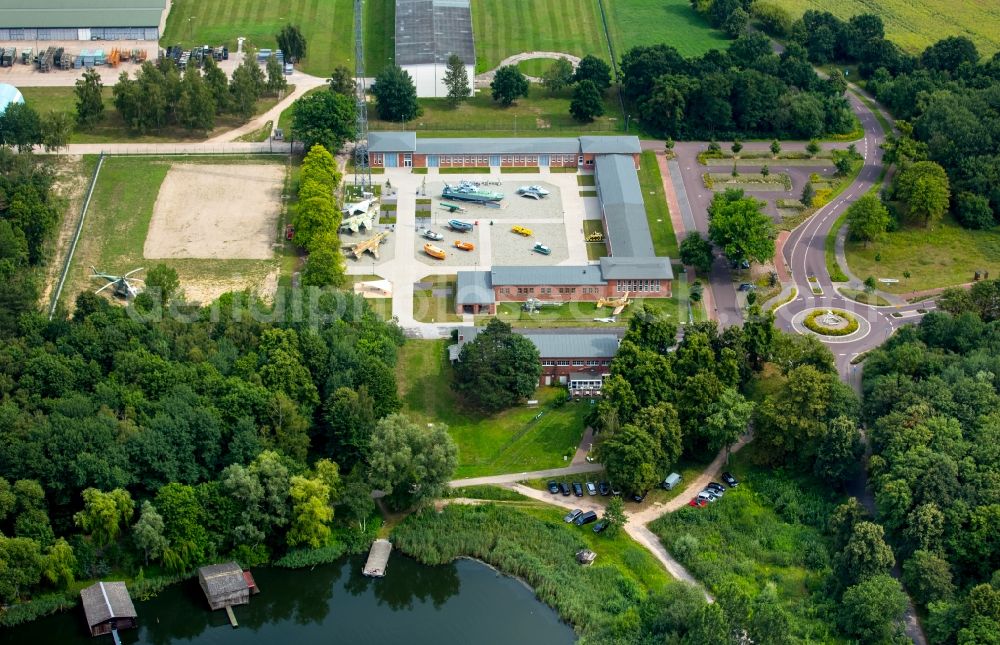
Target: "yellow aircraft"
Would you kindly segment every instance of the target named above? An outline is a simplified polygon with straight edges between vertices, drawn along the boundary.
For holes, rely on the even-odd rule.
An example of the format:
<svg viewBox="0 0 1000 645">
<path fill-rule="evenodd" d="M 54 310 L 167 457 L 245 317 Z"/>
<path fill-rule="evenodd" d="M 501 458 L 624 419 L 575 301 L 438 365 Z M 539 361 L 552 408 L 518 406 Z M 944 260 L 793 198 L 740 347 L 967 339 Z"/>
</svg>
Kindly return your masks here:
<svg viewBox="0 0 1000 645">
<path fill-rule="evenodd" d="M 597 308 L 608 307 L 613 307 L 612 316 L 616 316 L 622 312 L 631 302 L 628 291 L 620 298 L 612 298 L 604 297 L 599 299 L 596 305 Z"/>
<path fill-rule="evenodd" d="M 354 244 L 349 244 L 349 251 L 355 259 L 360 259 L 365 252 L 371 253 L 375 259 L 379 259 L 379 247 L 388 237 L 388 231 L 383 231 L 378 233 L 373 237 L 367 240 Z"/>
</svg>

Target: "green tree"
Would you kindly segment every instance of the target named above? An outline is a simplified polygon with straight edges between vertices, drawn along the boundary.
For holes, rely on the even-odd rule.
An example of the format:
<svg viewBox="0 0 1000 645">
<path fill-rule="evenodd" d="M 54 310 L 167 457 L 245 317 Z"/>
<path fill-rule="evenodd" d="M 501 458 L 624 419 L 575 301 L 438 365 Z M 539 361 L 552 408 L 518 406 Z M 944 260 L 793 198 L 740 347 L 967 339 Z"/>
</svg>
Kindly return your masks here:
<svg viewBox="0 0 1000 645">
<path fill-rule="evenodd" d="M 754 642 L 766 643 L 772 643 L 776 645 L 784 645 L 792 642 L 789 636 L 789 617 L 786 611 L 781 607 L 777 592 L 773 583 L 768 583 L 757 595 L 753 600 L 748 631 Z"/>
<path fill-rule="evenodd" d="M 781 143 L 776 139 L 771 142 L 770 146 L 770 150 L 772 154 L 773 158 L 777 158 L 781 151 Z"/>
<path fill-rule="evenodd" d="M 81 77 L 75 82 L 76 108 L 76 122 L 83 127 L 89 127 L 95 124 L 101 117 L 104 109 L 103 98 L 103 84 L 100 75 L 96 69 L 90 68 L 85 71 Z"/>
<path fill-rule="evenodd" d="M 628 323 L 628 329 L 622 341 L 634 343 L 638 348 L 664 354 L 676 343 L 677 325 L 666 317 L 662 312 L 645 303 L 638 311 L 634 312 Z"/>
<path fill-rule="evenodd" d="M 926 228 L 940 220 L 948 207 L 950 194 L 948 177 L 940 165 L 931 161 L 920 161 L 901 169 L 894 181 L 894 195 L 906 204 L 907 214 L 912 218 L 923 223 Z"/>
<path fill-rule="evenodd" d="M 860 433 L 853 420 L 845 416 L 841 416 L 830 422 L 819 444 L 814 467 L 814 474 L 837 487 L 843 485 L 852 479 L 857 472 L 859 463 L 864 451 Z"/>
<path fill-rule="evenodd" d="M 501 66 L 496 72 L 491 85 L 492 98 L 502 106 L 507 107 L 515 103 L 518 98 L 527 97 L 529 90 L 529 84 L 523 73 L 515 65 Z"/>
<path fill-rule="evenodd" d="M 811 157 L 816 157 L 821 150 L 821 146 L 818 140 L 814 139 L 811 139 L 806 146 L 806 150 Z"/>
<path fill-rule="evenodd" d="M 625 514 L 624 503 L 620 496 L 615 496 L 610 499 L 605 509 L 602 520 L 606 525 L 605 532 L 608 537 L 615 537 L 627 522 L 627 515 Z"/>
<path fill-rule="evenodd" d="M 317 92 L 301 97 L 295 101 L 291 130 L 293 138 L 302 141 L 307 150 L 318 144 L 333 154 L 339 153 L 347 140 L 353 138 L 356 119 L 356 104 L 352 96 L 333 92 Z"/>
<path fill-rule="evenodd" d="M 609 479 L 629 492 L 644 492 L 653 487 L 660 480 L 659 465 L 663 460 L 660 455 L 661 449 L 655 440 L 643 429 L 628 423 L 599 443 L 596 450 L 598 460 L 605 466 Z"/>
<path fill-rule="evenodd" d="M 164 534 L 169 546 L 164 549 L 162 560 L 168 570 L 176 572 L 186 571 L 204 560 L 210 549 L 212 541 L 208 533 L 205 511 L 200 502 L 194 487 L 174 482 L 166 485 L 159 489 L 154 500 L 155 507 L 162 516 L 164 524 Z"/>
<path fill-rule="evenodd" d="M 266 66 L 267 81 L 266 82 L 266 89 L 267 93 L 273 96 L 277 96 L 288 87 L 282 64 L 278 61 L 276 56 L 272 54 L 268 59 Z"/>
<path fill-rule="evenodd" d="M 689 286 L 689 298 L 691 302 L 696 303 L 700 302 L 702 300 L 704 293 L 704 286 L 700 280 L 696 280 Z"/>
<path fill-rule="evenodd" d="M 73 120 L 69 113 L 51 110 L 40 117 L 41 137 L 41 142 L 47 152 L 56 151 L 66 146 L 69 142 L 73 129 Z"/>
<path fill-rule="evenodd" d="M 372 498 L 372 490 L 370 485 L 361 474 L 360 466 L 353 469 L 346 479 L 341 502 L 347 516 L 357 523 L 360 531 L 365 533 L 367 520 L 375 511 L 375 504 Z"/>
<path fill-rule="evenodd" d="M 800 199 L 801 203 L 807 208 L 812 207 L 815 195 L 815 190 L 811 181 L 807 181 L 803 187 Z"/>
<path fill-rule="evenodd" d="M 769 165 L 765 164 L 761 166 L 760 173 L 765 178 L 769 176 L 770 172 Z"/>
<path fill-rule="evenodd" d="M 279 33 L 275 36 L 278 46 L 284 54 L 285 58 L 294 63 L 305 57 L 307 50 L 307 42 L 300 29 L 297 25 L 288 24 L 283 27 Z"/>
<path fill-rule="evenodd" d="M 42 573 L 43 564 L 42 557 L 38 543 L 28 538 L 8 538 L 0 535 L 0 562 L 5 566 L 0 566 L 0 600 L 5 604 L 11 604 L 20 599 L 22 592 L 37 584 Z"/>
<path fill-rule="evenodd" d="M 728 450 L 739 438 L 746 431 L 754 409 L 754 403 L 745 399 L 735 388 L 725 388 L 722 393 L 722 397 L 713 403 L 713 411 L 704 421 L 704 433 L 708 441 L 709 449 L 714 452 L 724 447 Z"/>
<path fill-rule="evenodd" d="M 287 535 L 288 544 L 293 547 L 301 545 L 318 548 L 327 544 L 330 538 L 331 532 L 329 525 L 333 518 L 333 512 L 330 506 L 330 487 L 319 478 L 308 478 L 301 476 L 293 476 L 290 481 L 290 495 L 292 502 L 291 521 Z"/>
<path fill-rule="evenodd" d="M 593 82 L 597 89 L 602 92 L 606 90 L 610 87 L 612 79 L 611 67 L 607 62 L 593 55 L 588 55 L 582 58 L 575 71 L 573 79 L 577 84 L 587 81 Z"/>
<path fill-rule="evenodd" d="M 465 64 L 459 56 L 455 54 L 451 54 L 448 59 L 444 80 L 444 84 L 447 89 L 447 95 L 448 101 L 452 106 L 456 106 L 470 96 L 472 92 L 469 81 L 468 74 Z"/>
<path fill-rule="evenodd" d="M 163 263 L 159 263 L 147 272 L 145 282 L 146 292 L 154 294 L 159 300 L 162 305 L 166 305 L 177 292 L 180 286 L 178 275 L 175 269 Z"/>
<path fill-rule="evenodd" d="M 27 152 L 35 145 L 42 143 L 42 124 L 38 113 L 29 105 L 25 103 L 10 103 L 0 115 L 0 143 L 17 148 L 21 152 Z"/>
<path fill-rule="evenodd" d="M 730 642 L 730 631 L 727 618 L 722 608 L 716 603 L 704 604 L 696 610 L 691 620 L 689 629 L 681 642 L 685 645 L 716 645 Z"/>
<path fill-rule="evenodd" d="M 686 265 L 692 266 L 701 274 L 707 275 L 710 272 L 714 257 L 711 243 L 703 237 L 699 232 L 694 231 L 689 233 L 681 243 L 679 248 L 681 261 Z"/>
<path fill-rule="evenodd" d="M 723 24 L 722 28 L 730 38 L 736 38 L 745 33 L 750 22 L 750 16 L 746 10 L 741 7 L 737 7 L 734 11 L 730 13 L 728 17 Z"/>
<path fill-rule="evenodd" d="M 888 574 L 894 563 L 894 556 L 891 549 L 884 541 L 884 530 L 882 526 L 868 521 L 860 521 L 854 525 L 851 535 L 844 548 L 837 557 L 835 569 L 842 584 L 849 586 L 879 575 Z"/>
<path fill-rule="evenodd" d="M 542 80 L 542 84 L 545 88 L 554 93 L 562 90 L 569 86 L 573 81 L 574 69 L 572 64 L 566 57 L 560 57 L 554 61 L 543 73 Z"/>
<path fill-rule="evenodd" d="M 722 248 L 726 256 L 733 261 L 745 260 L 762 263 L 771 261 L 774 256 L 776 231 L 772 219 L 762 212 L 761 203 L 752 198 L 744 197 L 742 191 L 728 191 L 715 195 L 709 210 L 709 237 L 713 243 Z"/>
<path fill-rule="evenodd" d="M 82 494 L 85 508 L 74 515 L 74 521 L 81 529 L 90 534 L 95 544 L 100 548 L 106 547 L 116 541 L 121 531 L 123 525 L 127 526 L 134 512 L 134 504 L 129 493 L 122 489 L 116 489 L 106 493 L 94 488 L 86 488 Z"/>
<path fill-rule="evenodd" d="M 637 413 L 633 422 L 636 426 L 644 429 L 658 445 L 660 462 L 658 466 L 660 471 L 665 471 L 675 464 L 681 455 L 681 431 L 677 411 L 672 404 L 664 402 L 643 408 Z"/>
<path fill-rule="evenodd" d="M 77 565 L 77 560 L 69 543 L 63 538 L 58 538 L 48 549 L 42 560 L 42 576 L 51 584 L 57 588 L 64 589 L 73 584 L 75 578 L 74 571 Z"/>
<path fill-rule="evenodd" d="M 877 288 L 877 284 L 876 279 L 872 276 L 868 276 L 863 283 L 865 292 L 870 295 L 874 293 Z"/>
<path fill-rule="evenodd" d="M 455 365 L 455 389 L 471 402 L 487 411 L 496 411 L 509 407 L 531 395 L 537 387 L 542 372 L 538 351 L 534 344 L 525 336 L 513 333 L 509 324 L 494 317 L 477 336 L 462 347 L 458 361 Z"/>
<path fill-rule="evenodd" d="M 840 604 L 840 623 L 846 633 L 862 642 L 875 643 L 891 642 L 900 632 L 900 623 L 906 607 L 906 597 L 897 581 L 886 574 L 879 574 L 863 580 L 845 591 Z"/>
<path fill-rule="evenodd" d="M 314 242 L 314 238 L 320 242 L 328 240 L 320 236 L 329 233 L 335 233 L 342 217 L 335 209 L 330 199 L 319 197 L 311 197 L 299 203 L 292 221 L 295 230 L 293 239 L 296 244 L 307 249 L 320 249 L 320 244 Z"/>
<path fill-rule="evenodd" d="M 326 454 L 336 455 L 339 462 L 347 466 L 358 463 L 368 451 L 372 429 L 376 421 L 373 403 L 365 385 L 358 388 L 341 387 L 330 394 L 324 405 L 324 417 L 328 431 L 326 438 Z"/>
<path fill-rule="evenodd" d="M 329 89 L 333 92 L 353 98 L 355 96 L 356 86 L 353 72 L 344 66 L 337 66 L 333 71 L 327 81 Z"/>
<path fill-rule="evenodd" d="M 917 550 L 903 565 L 903 580 L 908 591 L 918 603 L 925 606 L 932 602 L 937 601 L 951 600 L 955 592 L 955 588 L 949 564 L 945 559 L 936 553 L 922 550 Z"/>
<path fill-rule="evenodd" d="M 965 191 L 958 194 L 956 201 L 955 214 L 957 219 L 964 227 L 972 229 L 988 229 L 993 227 L 997 224 L 988 197 Z"/>
<path fill-rule="evenodd" d="M 380 119 L 388 121 L 401 122 L 409 121 L 417 117 L 420 113 L 415 86 L 410 75 L 397 65 L 390 65 L 385 67 L 377 77 L 371 91 L 376 100 L 376 110 Z"/>
<path fill-rule="evenodd" d="M 147 500 L 142 503 L 138 521 L 132 528 L 132 538 L 136 545 L 143 553 L 147 567 L 151 557 L 155 560 L 159 559 L 169 545 L 167 540 L 164 536 L 164 522 L 162 517 L 156 510 L 152 503 Z"/>
<path fill-rule="evenodd" d="M 180 98 L 177 104 L 177 116 L 179 124 L 189 130 L 209 131 L 214 127 L 216 111 L 212 90 L 205 82 L 198 68 L 194 65 L 189 65 L 185 70 L 182 81 Z"/>
<path fill-rule="evenodd" d="M 739 154 L 743 148 L 743 144 L 737 139 L 731 144 L 731 149 L 735 158 L 739 158 Z"/>
<path fill-rule="evenodd" d="M 327 286 L 339 287 L 344 284 L 346 273 L 346 267 L 343 254 L 340 250 L 337 236 L 328 230 L 313 236 L 302 278 L 303 284 L 307 286 L 329 287 Z"/>
<path fill-rule="evenodd" d="M 262 71 L 251 55 L 247 56 L 233 73 L 229 87 L 232 107 L 234 112 L 244 120 L 249 120 L 254 114 L 256 110 L 256 103 L 266 89 L 266 82 Z"/>
<path fill-rule="evenodd" d="M 848 228 L 849 234 L 853 239 L 864 241 L 867 248 L 868 243 L 880 239 L 885 233 L 891 221 L 888 211 L 877 196 L 872 194 L 865 194 L 849 206 L 847 213 Z"/>
<path fill-rule="evenodd" d="M 853 161 L 849 156 L 843 155 L 839 155 L 834 160 L 834 164 L 837 170 L 837 175 L 844 177 L 849 174 L 853 166 Z"/>
<path fill-rule="evenodd" d="M 216 114 L 224 114 L 230 112 L 232 108 L 232 97 L 229 90 L 229 81 L 225 72 L 221 70 L 213 58 L 207 57 L 203 63 L 203 67 L 204 81 L 212 95 Z"/>
<path fill-rule="evenodd" d="M 402 414 L 392 414 L 381 420 L 375 426 L 369 458 L 369 478 L 372 485 L 386 493 L 386 498 L 391 506 L 398 510 L 411 507 L 441 495 L 457 464 L 458 451 L 444 424 L 436 424 L 426 428 L 419 426 Z"/>
<path fill-rule="evenodd" d="M 583 122 L 589 122 L 604 114 L 604 103 L 599 89 L 591 80 L 584 80 L 577 83 L 573 92 L 573 97 L 570 104 L 570 112 L 574 119 Z"/>
</svg>

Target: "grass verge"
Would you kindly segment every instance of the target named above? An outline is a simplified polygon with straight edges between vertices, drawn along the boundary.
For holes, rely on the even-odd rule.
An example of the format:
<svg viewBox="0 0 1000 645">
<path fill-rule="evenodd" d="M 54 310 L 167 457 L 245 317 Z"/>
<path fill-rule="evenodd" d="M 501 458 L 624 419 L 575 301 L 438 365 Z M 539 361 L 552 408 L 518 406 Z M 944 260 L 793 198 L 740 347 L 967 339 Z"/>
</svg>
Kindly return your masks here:
<svg viewBox="0 0 1000 645">
<path fill-rule="evenodd" d="M 518 328 L 596 327 L 606 327 L 606 323 L 594 320 L 611 316 L 611 308 L 597 308 L 595 302 L 581 301 L 571 301 L 557 307 L 546 307 L 532 314 L 521 310 L 521 303 L 513 302 L 497 303 L 497 312 L 496 317 Z M 687 286 L 680 279 L 673 283 L 673 298 L 635 298 L 624 312 L 618 316 L 618 324 L 627 324 L 628 319 L 645 304 L 678 322 L 686 319 L 686 311 L 682 306 L 687 296 Z M 491 316 L 476 316 L 476 324 L 484 324 Z"/>
<path fill-rule="evenodd" d="M 853 289 L 845 287 L 841 287 L 836 290 L 846 298 L 864 304 L 876 306 L 891 306 L 890 302 L 877 294 L 869 294 L 863 290 Z"/>
<path fill-rule="evenodd" d="M 646 211 L 647 219 L 656 255 L 661 257 L 678 258 L 679 254 L 678 243 L 673 227 L 666 199 L 661 175 L 654 151 L 644 151 L 641 155 L 641 165 L 638 175 Z"/>
<path fill-rule="evenodd" d="M 452 370 L 446 355 L 447 341 L 410 340 L 400 349 L 396 372 L 404 412 L 419 423 L 445 422 L 459 449 L 459 465 L 455 477 L 469 477 L 552 468 L 564 465 L 563 456 L 574 454 L 584 431 L 584 418 L 589 410 L 587 403 L 573 402 L 556 405 L 565 392 L 560 388 L 541 388 L 534 397 L 539 403 L 534 407 L 520 406 L 492 415 L 466 408 L 452 389 Z"/>
</svg>

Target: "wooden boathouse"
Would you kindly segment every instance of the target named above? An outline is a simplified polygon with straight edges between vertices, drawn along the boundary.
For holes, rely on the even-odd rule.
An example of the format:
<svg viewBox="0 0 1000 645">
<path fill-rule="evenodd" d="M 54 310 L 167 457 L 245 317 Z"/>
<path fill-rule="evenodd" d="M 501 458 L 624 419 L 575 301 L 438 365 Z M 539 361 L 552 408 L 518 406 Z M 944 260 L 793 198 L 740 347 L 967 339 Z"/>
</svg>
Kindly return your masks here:
<svg viewBox="0 0 1000 645">
<path fill-rule="evenodd" d="M 137 627 L 137 614 L 128 591 L 124 582 L 105 582 L 101 581 L 81 590 L 80 594 L 88 626 L 91 636 L 99 636 L 111 633 L 116 643 L 120 642 L 117 633 L 118 629 L 128 629 Z"/>
<path fill-rule="evenodd" d="M 199 583 L 212 610 L 225 609 L 234 628 L 238 625 L 230 607 L 236 605 L 249 604 L 249 596 L 259 592 L 252 575 L 249 571 L 245 571 L 235 562 L 218 564 L 201 567 L 198 572 Z"/>
</svg>

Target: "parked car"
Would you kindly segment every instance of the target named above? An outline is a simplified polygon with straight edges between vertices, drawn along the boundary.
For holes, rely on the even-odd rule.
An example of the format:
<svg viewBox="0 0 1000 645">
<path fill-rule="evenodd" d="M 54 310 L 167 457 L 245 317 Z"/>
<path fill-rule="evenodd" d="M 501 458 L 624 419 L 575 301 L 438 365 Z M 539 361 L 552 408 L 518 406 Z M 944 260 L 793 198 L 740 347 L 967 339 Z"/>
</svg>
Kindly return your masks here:
<svg viewBox="0 0 1000 645">
<path fill-rule="evenodd" d="M 706 490 L 699 493 L 697 499 L 706 501 L 707 502 L 714 502 L 719 498 L 711 492 Z"/>
<path fill-rule="evenodd" d="M 588 494 L 592 496 L 597 494 L 597 490 L 595 485 L 592 481 L 587 481 L 586 486 Z"/>
<path fill-rule="evenodd" d="M 551 255 L 551 248 L 541 243 L 536 243 L 533 248 L 533 251 L 545 255 Z"/>
<path fill-rule="evenodd" d="M 612 486 L 611 490 L 611 494 L 614 496 L 619 496 L 619 498 L 622 494 L 621 490 L 619 488 Z"/>
<path fill-rule="evenodd" d="M 750 283 L 744 282 L 739 285 L 738 290 L 742 292 L 746 292 L 750 291 L 754 289 L 754 285 Z"/>
<path fill-rule="evenodd" d="M 707 505 L 709 501 L 697 497 L 691 499 L 688 505 L 694 507 L 703 507 Z"/>
<path fill-rule="evenodd" d="M 563 518 L 566 523 L 571 523 L 575 521 L 577 517 L 581 515 L 584 512 L 580 509 L 574 509 Z"/>
<path fill-rule="evenodd" d="M 601 533 L 607 528 L 608 524 L 606 521 L 602 521 L 595 524 L 593 528 L 594 533 Z"/>
<path fill-rule="evenodd" d="M 549 481 L 547 485 L 549 492 L 554 495 L 559 493 L 560 491 L 559 485 L 554 481 Z"/>
<path fill-rule="evenodd" d="M 662 483 L 662 487 L 667 490 L 671 490 L 680 482 L 682 478 L 680 474 L 676 473 L 670 473 L 664 480 Z"/>
<path fill-rule="evenodd" d="M 706 487 L 706 489 L 714 493 L 719 497 L 723 496 L 726 490 L 724 486 L 716 482 L 710 482 Z"/>
<path fill-rule="evenodd" d="M 726 483 L 730 488 L 736 488 L 739 484 L 738 480 L 729 472 L 723 472 L 721 477 Z"/>
<path fill-rule="evenodd" d="M 569 485 L 565 482 L 560 482 L 559 486 L 562 496 L 569 496 L 571 493 Z"/>
<path fill-rule="evenodd" d="M 598 484 L 599 493 L 603 496 L 607 496 L 610 495 L 611 491 L 610 485 L 605 481 L 603 481 Z"/>
<path fill-rule="evenodd" d="M 574 494 L 578 497 L 583 497 L 583 488 L 580 482 L 572 482 L 572 486 Z"/>
<path fill-rule="evenodd" d="M 643 502 L 649 491 L 643 491 L 634 493 L 631 497 L 632 501 L 639 503 Z"/>
<path fill-rule="evenodd" d="M 597 521 L 598 517 L 597 513 L 593 511 L 588 511 L 578 516 L 574 519 L 574 523 L 578 526 L 582 526 Z"/>
</svg>

